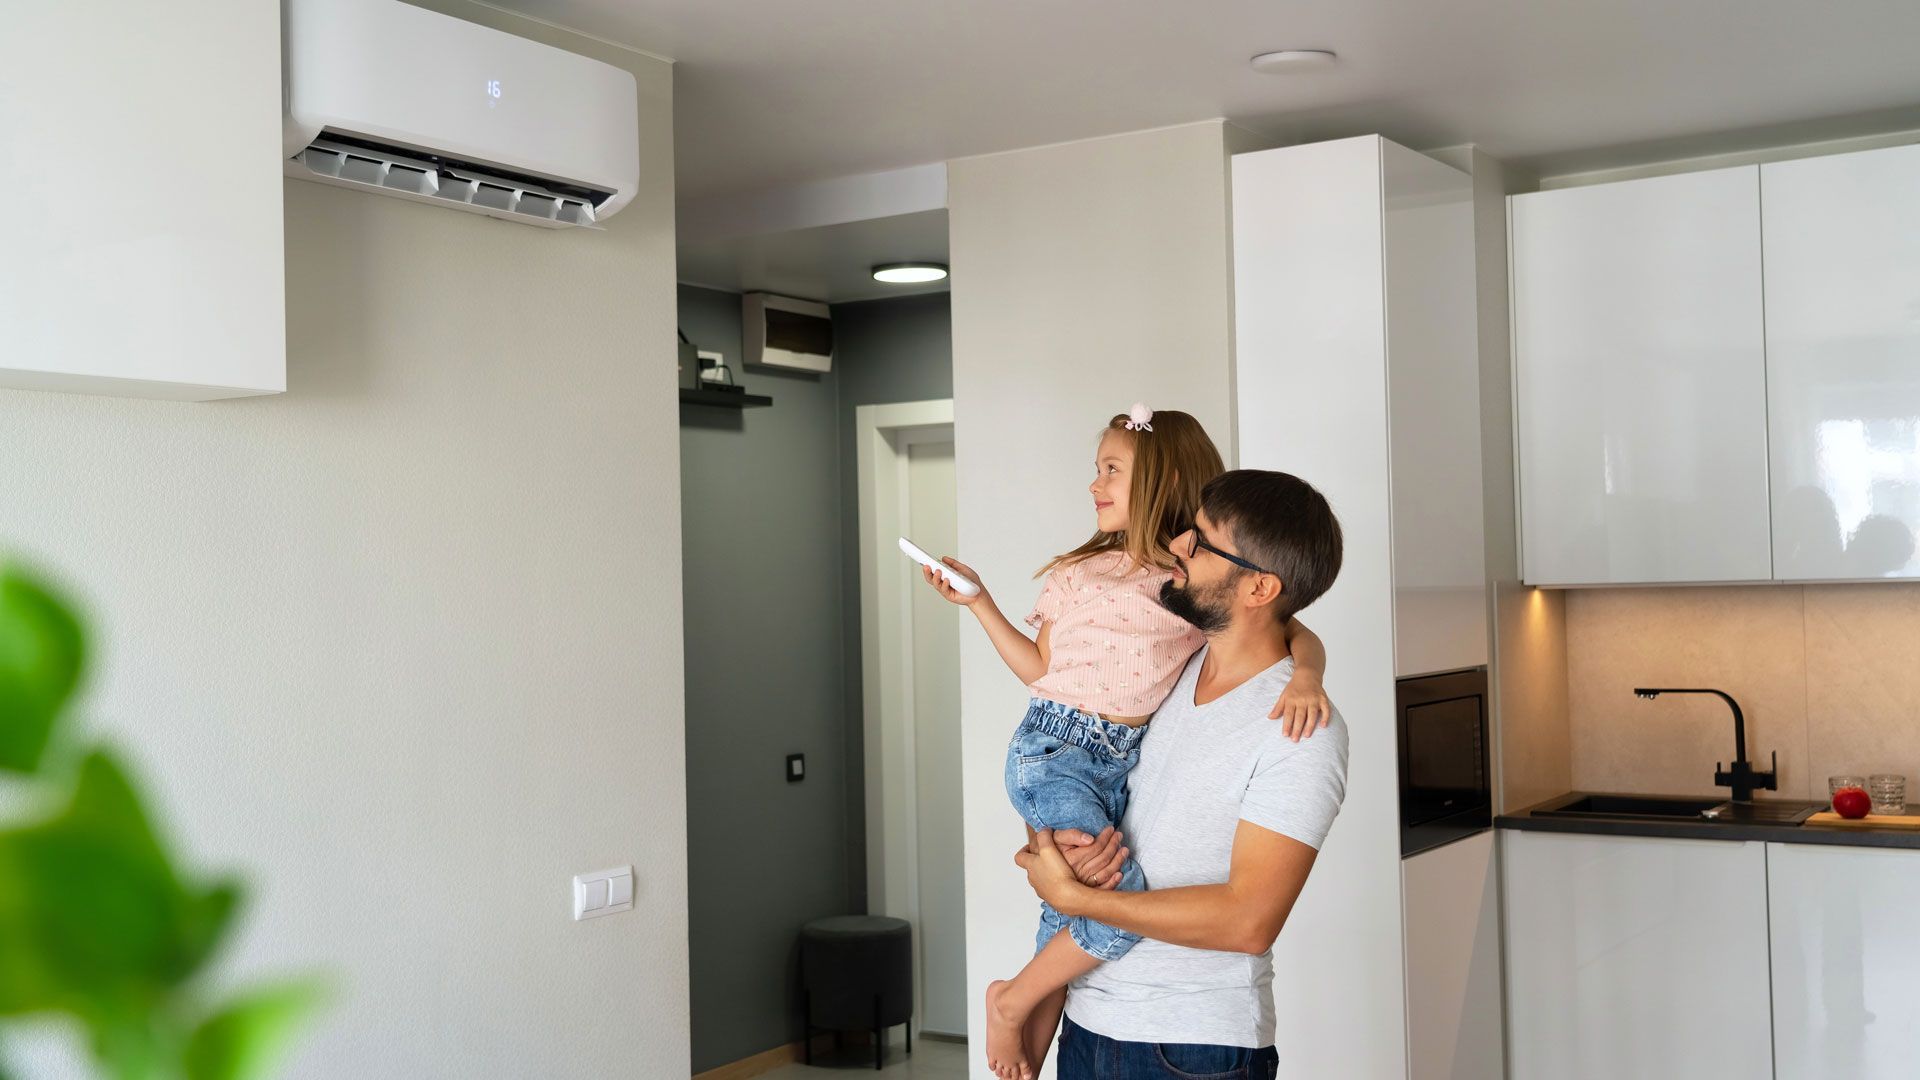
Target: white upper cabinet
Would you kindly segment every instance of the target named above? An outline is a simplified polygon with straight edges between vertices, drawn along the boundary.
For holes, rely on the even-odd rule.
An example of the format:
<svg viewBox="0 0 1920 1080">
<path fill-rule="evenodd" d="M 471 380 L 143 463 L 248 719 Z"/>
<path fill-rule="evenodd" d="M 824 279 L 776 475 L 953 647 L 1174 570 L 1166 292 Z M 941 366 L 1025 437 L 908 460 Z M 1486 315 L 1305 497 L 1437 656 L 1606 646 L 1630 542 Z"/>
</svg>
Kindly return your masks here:
<svg viewBox="0 0 1920 1080">
<path fill-rule="evenodd" d="M 1920 528 L 1920 146 L 1907 146 L 1761 166 L 1766 308 L 1765 312 L 1775 575 L 1783 580 L 1809 580 L 1920 577 L 1915 531 Z"/>
<path fill-rule="evenodd" d="M 189 3 L 39 3 L 8 6 L 0 36 L 0 181 L 11 210 L 0 223 L 0 387 L 195 400 L 282 392 L 285 388 L 285 346 L 279 5 L 258 0 L 193 0 Z"/>
<path fill-rule="evenodd" d="M 1523 194 L 1510 199 L 1516 421 L 1524 579 L 1534 585 L 1715 582 L 1769 579 L 1771 566 L 1758 166 Z"/>
</svg>

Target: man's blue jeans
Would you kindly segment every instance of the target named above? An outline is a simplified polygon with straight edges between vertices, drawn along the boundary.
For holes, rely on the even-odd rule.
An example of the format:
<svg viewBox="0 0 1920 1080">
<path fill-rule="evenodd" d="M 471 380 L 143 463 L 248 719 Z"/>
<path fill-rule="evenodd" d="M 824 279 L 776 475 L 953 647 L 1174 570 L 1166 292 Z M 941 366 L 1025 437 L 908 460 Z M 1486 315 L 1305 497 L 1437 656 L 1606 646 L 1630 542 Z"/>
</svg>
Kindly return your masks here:
<svg viewBox="0 0 1920 1080">
<path fill-rule="evenodd" d="M 1118 1041 L 1089 1031 L 1063 1018 L 1056 1059 L 1058 1080 L 1276 1080 L 1278 1052 L 1271 1046 L 1258 1049 L 1200 1044 L 1163 1044 Z"/>
</svg>

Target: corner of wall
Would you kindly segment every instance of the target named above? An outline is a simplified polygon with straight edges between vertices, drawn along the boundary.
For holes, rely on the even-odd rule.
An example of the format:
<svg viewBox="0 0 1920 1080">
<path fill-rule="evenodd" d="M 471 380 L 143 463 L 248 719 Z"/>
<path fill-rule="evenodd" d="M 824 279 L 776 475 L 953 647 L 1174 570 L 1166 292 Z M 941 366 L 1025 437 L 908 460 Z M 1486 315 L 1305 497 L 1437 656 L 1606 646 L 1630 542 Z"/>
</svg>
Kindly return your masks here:
<svg viewBox="0 0 1920 1080">
<path fill-rule="evenodd" d="M 1442 159 L 1470 171 L 1474 186 L 1477 307 L 1480 351 L 1483 479 L 1493 665 L 1493 763 L 1497 812 L 1554 796 L 1572 787 L 1564 594 L 1532 588 L 1521 581 L 1513 412 L 1511 333 L 1508 284 L 1506 195 L 1532 187 L 1532 178 L 1472 145 L 1451 150 Z"/>
</svg>

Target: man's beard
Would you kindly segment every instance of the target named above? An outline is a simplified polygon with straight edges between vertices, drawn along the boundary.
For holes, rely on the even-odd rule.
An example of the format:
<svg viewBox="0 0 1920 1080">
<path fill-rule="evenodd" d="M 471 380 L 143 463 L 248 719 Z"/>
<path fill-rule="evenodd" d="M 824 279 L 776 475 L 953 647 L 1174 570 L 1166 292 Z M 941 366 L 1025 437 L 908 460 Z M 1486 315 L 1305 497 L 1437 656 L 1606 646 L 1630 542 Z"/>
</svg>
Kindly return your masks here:
<svg viewBox="0 0 1920 1080">
<path fill-rule="evenodd" d="M 1189 578 L 1186 588 L 1176 588 L 1172 579 L 1162 584 L 1159 600 L 1167 610 L 1187 621 L 1205 635 L 1214 635 L 1224 630 L 1231 624 L 1231 612 L 1227 599 L 1232 583 L 1222 583 L 1202 590 L 1194 586 Z"/>
</svg>

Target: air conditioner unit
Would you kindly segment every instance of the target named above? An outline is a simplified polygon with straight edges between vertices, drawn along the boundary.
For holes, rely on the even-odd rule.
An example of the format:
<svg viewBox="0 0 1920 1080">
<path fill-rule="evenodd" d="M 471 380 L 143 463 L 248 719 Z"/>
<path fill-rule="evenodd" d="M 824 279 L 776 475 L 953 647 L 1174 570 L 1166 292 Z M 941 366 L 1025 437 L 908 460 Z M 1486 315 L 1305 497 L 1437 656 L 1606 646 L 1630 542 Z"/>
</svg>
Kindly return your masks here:
<svg viewBox="0 0 1920 1080">
<path fill-rule="evenodd" d="M 833 344 L 830 311 L 828 305 L 763 293 L 748 293 L 743 296 L 743 364 L 748 365 L 820 373 L 830 372 Z"/>
<path fill-rule="evenodd" d="M 595 227 L 633 198 L 639 178 L 637 90 L 632 73 L 608 64 L 395 0 L 283 0 L 284 170 L 291 177 L 391 195 L 549 228 Z"/>
</svg>

